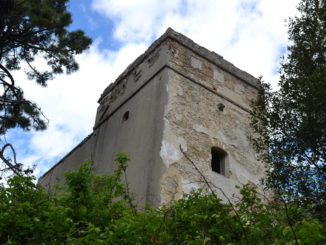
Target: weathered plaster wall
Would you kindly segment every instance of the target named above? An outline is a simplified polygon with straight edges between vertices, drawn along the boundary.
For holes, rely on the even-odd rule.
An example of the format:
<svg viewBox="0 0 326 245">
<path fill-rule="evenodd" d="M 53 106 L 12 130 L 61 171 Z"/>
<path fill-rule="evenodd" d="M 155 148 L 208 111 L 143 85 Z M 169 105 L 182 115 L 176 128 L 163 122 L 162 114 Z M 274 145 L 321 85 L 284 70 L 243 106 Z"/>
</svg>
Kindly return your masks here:
<svg viewBox="0 0 326 245">
<path fill-rule="evenodd" d="M 166 86 L 168 79 L 168 73 L 164 68 L 168 60 L 167 57 L 169 50 L 167 50 L 167 45 L 162 44 L 148 51 L 138 59 L 112 84 L 104 91 L 99 100 L 99 105 L 92 135 L 68 154 L 65 158 L 53 167 L 50 171 L 40 178 L 39 183 L 44 186 L 49 187 L 55 183 L 63 183 L 64 176 L 64 172 L 77 169 L 83 163 L 85 159 L 92 159 L 96 173 L 112 173 L 116 166 L 114 159 L 116 153 L 125 152 L 130 156 L 131 161 L 127 170 L 127 179 L 130 183 L 131 191 L 135 192 L 136 202 L 139 206 L 149 203 L 156 205 L 160 205 L 160 185 L 158 181 L 165 170 L 160 157 L 158 153 L 160 149 L 160 143 L 162 139 L 164 106 L 167 101 L 167 95 Z M 128 119 L 124 121 L 123 116 L 128 111 Z"/>
<path fill-rule="evenodd" d="M 127 179 L 130 183 L 131 190 L 135 193 L 137 204 L 142 205 L 146 203 L 151 203 L 158 206 L 160 202 L 160 186 L 158 180 L 164 171 L 164 166 L 158 154 L 162 137 L 164 104 L 165 105 L 168 97 L 165 89 L 168 77 L 166 71 L 162 71 L 156 76 L 133 97 L 127 101 L 99 127 L 94 132 L 96 135 L 93 146 L 94 158 L 94 166 L 97 172 L 104 173 L 112 173 L 116 165 L 111 163 L 116 153 L 125 152 L 130 156 L 131 161 L 127 170 Z M 123 122 L 123 114 L 129 110 L 129 119 Z"/>
<path fill-rule="evenodd" d="M 114 84 L 109 86 L 102 94 L 100 100 L 94 130 L 93 158 L 96 171 L 100 173 L 112 173 L 115 167 L 113 163 L 114 155 L 120 152 L 125 152 L 130 156 L 131 161 L 127 170 L 127 179 L 130 184 L 131 189 L 135 194 L 137 204 L 142 205 L 146 203 L 150 203 L 156 205 L 160 205 L 160 185 L 158 180 L 164 171 L 164 166 L 158 153 L 160 149 L 160 143 L 162 138 L 164 105 L 167 103 L 167 95 L 166 86 L 168 79 L 168 73 L 165 69 L 168 59 L 168 46 L 164 44 L 150 49 L 130 66 L 126 70 L 117 80 Z M 129 113 L 129 119 L 123 122 L 123 114 L 128 111 Z"/>
<path fill-rule="evenodd" d="M 248 116 L 249 103 L 256 96 L 257 90 L 252 86 L 242 81 L 180 45 L 172 41 L 170 45 L 175 49 L 173 53 L 174 57 L 171 61 L 171 67 L 176 70 L 169 70 L 169 81 L 166 88 L 168 92 L 168 101 L 164 113 L 164 131 L 160 154 L 167 169 L 161 179 L 161 191 L 162 203 L 168 203 L 172 200 L 180 197 L 183 192 L 189 193 L 193 189 L 204 187 L 203 180 L 200 175 L 183 155 L 179 149 L 179 145 L 194 162 L 207 179 L 216 186 L 222 189 L 229 198 L 236 192 L 235 185 L 250 183 L 258 184 L 259 179 L 263 177 L 264 166 L 256 160 L 254 151 L 248 137 L 251 133 Z M 228 153 L 226 160 L 226 171 L 225 176 L 211 171 L 211 149 L 214 145 L 223 149 Z M 222 112 L 216 107 L 221 102 L 225 107 Z M 223 195 L 219 196 L 224 199 Z"/>
<path fill-rule="evenodd" d="M 91 159 L 92 154 L 93 138 L 93 133 L 87 137 L 68 154 L 60 161 L 48 171 L 40 178 L 39 177 L 38 183 L 49 190 L 51 190 L 51 187 L 55 184 L 64 184 L 64 173 L 68 171 L 72 171 L 77 170 L 79 166 L 87 160 Z"/>
<path fill-rule="evenodd" d="M 39 184 L 48 187 L 56 183 L 62 183 L 64 171 L 77 169 L 85 159 L 92 159 L 97 173 L 112 173 L 115 167 L 113 160 L 116 153 L 125 152 L 132 158 L 127 173 L 127 178 L 136 197 L 136 204 L 141 205 L 149 203 L 157 206 L 179 198 L 184 192 L 188 193 L 194 188 L 204 187 L 203 181 L 191 164 L 180 152 L 179 145 L 184 150 L 210 182 L 219 187 L 229 196 L 235 192 L 234 185 L 244 184 L 249 181 L 256 184 L 263 175 L 263 166 L 256 161 L 254 152 L 247 137 L 250 133 L 248 111 L 250 102 L 256 95 L 258 86 L 254 77 L 232 65 L 220 56 L 194 43 L 183 35 L 168 29 L 166 33 L 152 44 L 146 52 L 129 65 L 116 81 L 106 88 L 100 98 L 93 133 L 50 170 L 40 178 Z M 211 149 L 214 145 L 227 151 L 225 176 L 216 173 L 211 170 Z M 221 112 L 217 106 L 220 102 L 226 107 Z M 127 111 L 129 115 L 127 120 L 122 119 Z"/>
</svg>

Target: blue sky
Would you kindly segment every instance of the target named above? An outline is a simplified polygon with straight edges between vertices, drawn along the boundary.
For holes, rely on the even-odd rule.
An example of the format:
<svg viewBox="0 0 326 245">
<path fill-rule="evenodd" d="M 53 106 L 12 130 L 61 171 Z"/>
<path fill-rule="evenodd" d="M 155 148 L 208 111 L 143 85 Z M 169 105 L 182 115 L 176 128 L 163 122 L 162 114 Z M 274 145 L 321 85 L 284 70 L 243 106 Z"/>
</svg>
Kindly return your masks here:
<svg viewBox="0 0 326 245">
<path fill-rule="evenodd" d="M 71 0 L 69 3 L 68 8 L 72 16 L 73 22 L 70 26 L 69 30 L 74 30 L 79 29 L 84 30 L 87 35 L 88 36 L 94 39 L 100 39 L 101 41 L 98 48 L 103 49 L 108 49 L 115 50 L 121 48 L 121 43 L 117 40 L 112 38 L 114 31 L 114 23 L 112 19 L 108 18 L 101 14 L 97 14 L 99 12 L 92 7 L 92 1 L 86 0 Z"/>
<path fill-rule="evenodd" d="M 284 20 L 297 13 L 295 7 L 299 1 L 297 0 L 189 0 L 71 0 L 68 6 L 74 18 L 70 30 L 81 29 L 94 40 L 90 49 L 77 57 L 80 67 L 79 71 L 70 75 L 61 75 L 50 81 L 47 88 L 41 88 L 32 81 L 27 80 L 25 75 L 21 72 L 15 73 L 16 79 L 20 81 L 19 85 L 23 88 L 27 97 L 38 104 L 50 121 L 48 129 L 42 132 L 23 132 L 18 129 L 10 131 L 6 138 L 7 142 L 12 143 L 16 148 L 18 160 L 26 165 L 37 165 L 35 173 L 38 177 L 47 170 L 91 132 L 95 118 L 98 98 L 104 89 L 117 78 L 130 63 L 145 51 L 147 47 L 169 27 L 187 36 L 199 44 L 221 55 L 233 64 L 257 77 L 261 75 L 275 87 L 277 83 L 280 57 L 286 52 L 287 40 L 287 30 Z M 43 67 L 42 61 L 36 60 L 38 67 Z"/>
</svg>

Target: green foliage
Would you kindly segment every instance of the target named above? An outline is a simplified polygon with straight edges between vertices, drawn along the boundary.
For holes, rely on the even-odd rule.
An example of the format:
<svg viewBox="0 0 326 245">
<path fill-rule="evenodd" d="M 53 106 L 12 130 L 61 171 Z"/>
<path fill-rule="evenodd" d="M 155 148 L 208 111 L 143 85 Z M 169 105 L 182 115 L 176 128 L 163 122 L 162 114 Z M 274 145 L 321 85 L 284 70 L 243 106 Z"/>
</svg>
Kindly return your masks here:
<svg viewBox="0 0 326 245">
<path fill-rule="evenodd" d="M 66 5 L 68 0 L 2 0 L 0 6 L 0 85 L 2 86 L 0 98 L 0 134 L 4 134 L 9 128 L 20 127 L 27 130 L 33 128 L 37 130 L 42 130 L 46 128 L 46 123 L 40 109 L 32 102 L 24 98 L 23 90 L 15 84 L 15 80 L 11 72 L 19 69 L 23 66 L 28 78 L 34 80 L 42 86 L 46 86 L 48 80 L 53 78 L 54 74 L 59 74 L 65 72 L 70 73 L 78 70 L 78 65 L 75 60 L 74 56 L 81 53 L 90 45 L 91 41 L 81 30 L 73 31 L 68 31 L 67 28 L 71 22 L 71 15 L 67 10 Z M 41 70 L 35 66 L 35 59 L 46 61 L 47 66 L 46 70 Z"/>
<path fill-rule="evenodd" d="M 116 169 L 111 176 L 94 174 L 91 163 L 87 162 L 75 172 L 66 173 L 66 184 L 61 188 L 57 188 L 55 193 L 46 193 L 44 189 L 37 186 L 33 177 L 25 176 L 14 176 L 8 182 L 8 186 L 0 185 L 0 244 L 7 244 L 208 244 L 326 244 L 326 224 L 307 216 L 306 210 L 298 208 L 294 203 L 286 203 L 287 213 L 283 203 L 276 202 L 269 204 L 261 199 L 255 187 L 245 185 L 240 189 L 241 197 L 234 205 L 222 203 L 214 194 L 209 194 L 205 191 L 199 190 L 192 194 L 186 194 L 179 200 L 174 202 L 169 206 L 165 206 L 158 208 L 147 206 L 142 209 L 136 209 L 132 203 L 133 199 L 130 195 L 127 183 L 123 180 L 129 159 L 125 154 L 117 154 L 116 159 Z"/>
<path fill-rule="evenodd" d="M 267 184 L 280 195 L 287 196 L 302 206 L 309 209 L 318 217 L 326 221 L 326 0 L 301 0 L 298 6 L 300 16 L 289 20 L 289 39 L 292 43 L 288 48 L 289 54 L 282 60 L 280 73 L 279 90 L 272 92 L 268 84 L 263 83 L 259 99 L 253 106 L 252 115 L 252 125 L 259 136 L 253 140 L 262 160 L 268 163 Z"/>
</svg>

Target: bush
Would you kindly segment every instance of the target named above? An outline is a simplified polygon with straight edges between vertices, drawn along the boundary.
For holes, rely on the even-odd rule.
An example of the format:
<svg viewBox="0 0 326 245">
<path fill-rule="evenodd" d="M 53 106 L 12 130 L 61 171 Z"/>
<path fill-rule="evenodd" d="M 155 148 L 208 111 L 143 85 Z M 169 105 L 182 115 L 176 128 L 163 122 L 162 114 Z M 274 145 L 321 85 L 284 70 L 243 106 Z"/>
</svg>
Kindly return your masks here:
<svg viewBox="0 0 326 245">
<path fill-rule="evenodd" d="M 66 173 L 66 184 L 61 188 L 57 188 L 56 194 L 49 193 L 36 185 L 34 177 L 26 176 L 20 177 L 16 176 L 8 180 L 7 186 L 0 185 L 0 244 L 7 244 L 208 244 L 326 244 L 326 225 L 310 216 L 308 211 L 298 208 L 294 202 L 282 202 L 265 203 L 260 199 L 255 187 L 246 185 L 241 188 L 241 199 L 234 204 L 223 204 L 214 193 L 209 194 L 205 191 L 199 190 L 192 194 L 186 194 L 179 200 L 174 202 L 169 206 L 165 206 L 158 208 L 147 206 L 140 210 L 133 205 L 133 199 L 128 190 L 128 185 L 121 179 L 127 167 L 128 157 L 124 154 L 118 154 L 116 158 L 117 168 L 111 176 L 94 174 L 91 163 L 87 162 L 75 172 Z"/>
</svg>

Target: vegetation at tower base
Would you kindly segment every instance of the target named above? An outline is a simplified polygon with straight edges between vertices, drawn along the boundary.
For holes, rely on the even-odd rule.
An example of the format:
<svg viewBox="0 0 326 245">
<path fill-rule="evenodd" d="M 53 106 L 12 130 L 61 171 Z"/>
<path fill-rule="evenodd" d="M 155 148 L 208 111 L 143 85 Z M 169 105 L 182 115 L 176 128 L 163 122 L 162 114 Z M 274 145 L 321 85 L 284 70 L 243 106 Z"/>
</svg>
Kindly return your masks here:
<svg viewBox="0 0 326 245">
<path fill-rule="evenodd" d="M 34 183 L 34 177 L 28 176 L 14 176 L 8 180 L 8 186 L 0 185 L 0 244 L 251 244 L 326 244 L 326 224 L 314 219 L 304 208 L 299 208 L 295 202 L 288 202 L 285 209 L 284 203 L 276 201 L 269 204 L 262 200 L 254 187 L 246 185 L 241 188 L 241 197 L 233 204 L 222 204 L 215 194 L 202 190 L 184 196 L 170 205 L 157 208 L 148 206 L 141 209 L 136 209 L 132 202 L 133 199 L 124 180 L 128 157 L 123 153 L 116 156 L 117 168 L 111 176 L 101 175 L 94 175 L 90 161 L 80 167 L 78 171 L 67 173 L 65 186 L 49 193 Z"/>
<path fill-rule="evenodd" d="M 24 97 L 23 90 L 17 86 L 16 79 L 11 72 L 24 68 L 28 78 L 35 81 L 42 86 L 46 86 L 48 80 L 52 79 L 55 74 L 75 72 L 78 68 L 78 65 L 75 60 L 74 56 L 83 52 L 91 44 L 91 40 L 80 30 L 74 31 L 68 31 L 67 28 L 71 22 L 71 15 L 67 10 L 66 6 L 68 0 L 44 0 L 40 1 L 28 0 L 2 0 L 0 6 L 0 84 L 1 88 L 0 101 L 0 135 L 5 134 L 9 128 L 19 127 L 25 130 L 33 129 L 42 130 L 47 126 L 46 119 L 37 105 Z M 39 69 L 35 61 L 45 60 L 47 70 Z"/>
<path fill-rule="evenodd" d="M 255 103 L 252 112 L 252 124 L 259 136 L 253 140 L 263 162 L 268 162 L 267 184 L 279 194 L 297 202 L 300 207 L 306 208 L 320 219 L 326 221 L 326 0 L 302 0 L 298 6 L 301 15 L 288 21 L 290 46 L 288 48 L 289 54 L 282 60 L 280 72 L 279 90 L 275 92 L 271 91 L 269 84 L 262 83 L 263 89 L 260 95 L 260 99 Z"/>
</svg>

